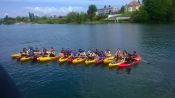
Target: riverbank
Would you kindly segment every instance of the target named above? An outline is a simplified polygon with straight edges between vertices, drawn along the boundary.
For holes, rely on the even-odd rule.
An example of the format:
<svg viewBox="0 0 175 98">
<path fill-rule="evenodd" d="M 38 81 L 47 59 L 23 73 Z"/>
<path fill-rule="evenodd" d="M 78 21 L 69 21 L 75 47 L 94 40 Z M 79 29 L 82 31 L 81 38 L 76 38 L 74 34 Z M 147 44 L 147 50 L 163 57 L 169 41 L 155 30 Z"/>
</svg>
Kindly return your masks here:
<svg viewBox="0 0 175 98">
<path fill-rule="evenodd" d="M 78 22 L 60 22 L 48 21 L 44 21 L 40 22 L 42 21 L 36 22 L 21 22 L 7 23 L 0 23 L 5 25 L 18 24 L 104 24 L 113 23 L 117 23 L 114 21 L 102 20 L 100 21 L 92 21 L 80 22 L 82 23 Z M 120 21 L 120 23 L 121 23 L 121 22 Z"/>
<path fill-rule="evenodd" d="M 68 21 L 64 18 L 58 19 L 60 18 L 51 18 L 49 19 L 37 19 L 33 21 L 28 20 L 26 21 L 18 21 L 14 19 L 5 20 L 4 22 L 4 20 L 0 22 L 0 24 L 10 25 L 11 24 L 103 24 L 110 23 L 114 23 L 114 21 L 109 21 L 104 19 L 91 21 L 90 20 L 84 21 L 72 21 L 70 22 Z"/>
<path fill-rule="evenodd" d="M 12 21 L 0 22 L 0 25 L 3 25 L 1 24 L 5 25 L 20 24 L 106 24 L 121 23 L 134 23 L 149 24 L 175 24 L 175 22 L 154 22 L 150 21 L 144 22 L 138 22 L 133 20 L 132 18 L 128 20 L 119 20 L 118 22 L 113 20 L 108 20 L 104 19 L 92 21 L 87 21 L 79 22 L 75 21 L 73 22 L 69 22 L 64 19 L 52 18 L 53 19 L 48 19 L 42 20 L 44 19 L 40 19 L 33 21 Z"/>
</svg>

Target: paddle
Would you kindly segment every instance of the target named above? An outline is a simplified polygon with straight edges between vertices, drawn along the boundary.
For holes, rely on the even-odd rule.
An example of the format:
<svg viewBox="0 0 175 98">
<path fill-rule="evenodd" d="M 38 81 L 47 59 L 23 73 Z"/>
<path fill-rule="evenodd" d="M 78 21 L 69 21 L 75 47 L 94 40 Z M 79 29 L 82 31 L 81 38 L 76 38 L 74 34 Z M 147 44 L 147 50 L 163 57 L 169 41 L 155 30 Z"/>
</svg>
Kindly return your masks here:
<svg viewBox="0 0 175 98">
<path fill-rule="evenodd" d="M 151 63 L 147 61 L 142 59 L 142 61 L 146 63 L 146 64 L 150 64 Z"/>
</svg>

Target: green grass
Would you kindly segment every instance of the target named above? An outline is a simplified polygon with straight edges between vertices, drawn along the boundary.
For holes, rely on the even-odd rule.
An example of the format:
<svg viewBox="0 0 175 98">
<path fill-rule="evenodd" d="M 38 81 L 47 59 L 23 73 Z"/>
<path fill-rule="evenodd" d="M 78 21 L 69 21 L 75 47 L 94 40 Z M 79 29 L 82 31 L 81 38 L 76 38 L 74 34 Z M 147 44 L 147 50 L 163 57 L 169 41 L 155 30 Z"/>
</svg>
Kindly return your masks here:
<svg viewBox="0 0 175 98">
<path fill-rule="evenodd" d="M 122 17 L 131 17 L 132 15 L 132 13 L 130 12 L 124 12 L 126 13 L 122 13 L 121 16 Z"/>
</svg>

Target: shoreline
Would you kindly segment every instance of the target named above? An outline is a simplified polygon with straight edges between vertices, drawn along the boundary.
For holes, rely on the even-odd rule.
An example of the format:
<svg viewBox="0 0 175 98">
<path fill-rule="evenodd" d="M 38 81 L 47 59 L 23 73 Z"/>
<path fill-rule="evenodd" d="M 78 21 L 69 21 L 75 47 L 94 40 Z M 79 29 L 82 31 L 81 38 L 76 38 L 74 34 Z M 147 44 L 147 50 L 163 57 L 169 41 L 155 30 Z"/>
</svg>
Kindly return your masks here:
<svg viewBox="0 0 175 98">
<path fill-rule="evenodd" d="M 102 21 L 104 22 L 100 21 L 93 21 L 91 22 L 85 22 L 79 23 L 75 22 L 65 23 L 45 23 L 31 22 L 20 22 L 8 24 L 2 24 L 4 23 L 0 24 L 1 25 L 21 25 L 25 24 L 23 25 L 28 24 L 73 24 L 77 25 L 88 24 L 92 25 L 97 24 L 120 24 L 124 23 L 137 24 L 175 24 L 174 22 L 167 23 L 163 22 L 159 23 L 160 22 L 146 22 L 142 23 L 144 22 L 140 22 L 126 21 L 115 22 L 107 21 Z"/>
</svg>

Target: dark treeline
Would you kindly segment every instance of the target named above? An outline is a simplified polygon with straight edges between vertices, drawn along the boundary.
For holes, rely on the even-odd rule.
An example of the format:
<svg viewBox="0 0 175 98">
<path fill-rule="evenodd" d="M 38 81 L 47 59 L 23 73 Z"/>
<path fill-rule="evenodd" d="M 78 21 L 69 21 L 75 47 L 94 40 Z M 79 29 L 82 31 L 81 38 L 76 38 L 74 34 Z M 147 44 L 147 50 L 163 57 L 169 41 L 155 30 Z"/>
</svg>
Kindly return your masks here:
<svg viewBox="0 0 175 98">
<path fill-rule="evenodd" d="M 140 7 L 140 10 L 134 13 L 133 17 L 136 22 L 152 22 L 156 23 L 165 22 L 169 23 L 171 22 L 175 22 L 175 0 L 143 0 L 143 5 L 145 6 Z"/>
</svg>

